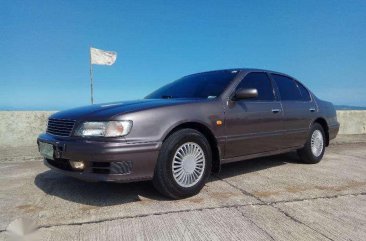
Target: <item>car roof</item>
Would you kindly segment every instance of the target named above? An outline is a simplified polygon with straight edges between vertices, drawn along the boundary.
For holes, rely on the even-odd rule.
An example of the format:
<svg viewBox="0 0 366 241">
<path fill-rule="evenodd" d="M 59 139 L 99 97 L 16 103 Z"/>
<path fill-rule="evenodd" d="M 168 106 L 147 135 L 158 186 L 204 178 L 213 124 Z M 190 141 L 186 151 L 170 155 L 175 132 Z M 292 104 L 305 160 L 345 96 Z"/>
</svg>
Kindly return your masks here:
<svg viewBox="0 0 366 241">
<path fill-rule="evenodd" d="M 194 74 L 200 74 L 216 72 L 231 72 L 235 71 L 246 72 L 266 72 L 274 74 L 278 74 L 290 77 L 294 79 L 296 79 L 295 78 L 287 74 L 276 71 L 268 70 L 264 69 L 250 68 L 230 68 L 232 69 L 227 69 L 215 70 L 207 71 L 196 73 Z"/>
</svg>

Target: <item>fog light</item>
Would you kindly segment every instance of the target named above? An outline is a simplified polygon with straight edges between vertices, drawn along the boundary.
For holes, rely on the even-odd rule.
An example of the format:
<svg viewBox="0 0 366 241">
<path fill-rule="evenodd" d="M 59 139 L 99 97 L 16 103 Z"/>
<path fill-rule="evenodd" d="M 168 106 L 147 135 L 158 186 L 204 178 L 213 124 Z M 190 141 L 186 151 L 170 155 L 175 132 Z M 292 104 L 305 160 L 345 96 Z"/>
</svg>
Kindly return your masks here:
<svg viewBox="0 0 366 241">
<path fill-rule="evenodd" d="M 73 169 L 83 170 L 85 165 L 84 166 L 84 162 L 82 161 L 70 161 L 70 165 L 71 165 Z"/>
</svg>

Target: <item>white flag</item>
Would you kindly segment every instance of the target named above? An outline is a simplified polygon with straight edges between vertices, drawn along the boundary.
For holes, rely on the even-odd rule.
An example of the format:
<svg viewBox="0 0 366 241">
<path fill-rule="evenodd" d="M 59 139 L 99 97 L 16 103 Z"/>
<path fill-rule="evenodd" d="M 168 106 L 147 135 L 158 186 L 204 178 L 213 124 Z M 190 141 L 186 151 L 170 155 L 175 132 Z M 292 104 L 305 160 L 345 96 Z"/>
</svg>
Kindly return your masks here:
<svg viewBox="0 0 366 241">
<path fill-rule="evenodd" d="M 111 65 L 115 62 L 117 57 L 117 53 L 113 51 L 106 51 L 94 48 L 90 48 L 91 64 L 104 65 Z"/>
</svg>

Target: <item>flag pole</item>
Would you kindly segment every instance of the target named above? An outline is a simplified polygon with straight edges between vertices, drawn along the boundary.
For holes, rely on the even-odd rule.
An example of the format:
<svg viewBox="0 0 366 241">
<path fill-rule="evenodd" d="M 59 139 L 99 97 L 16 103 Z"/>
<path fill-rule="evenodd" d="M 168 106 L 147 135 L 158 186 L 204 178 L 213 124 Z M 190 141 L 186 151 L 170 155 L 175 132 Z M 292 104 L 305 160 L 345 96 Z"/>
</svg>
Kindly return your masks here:
<svg viewBox="0 0 366 241">
<path fill-rule="evenodd" d="M 93 100 L 93 69 L 92 64 L 91 49 L 91 45 L 89 49 L 90 57 L 90 81 L 91 97 L 91 103 L 92 105 L 94 101 Z"/>
</svg>

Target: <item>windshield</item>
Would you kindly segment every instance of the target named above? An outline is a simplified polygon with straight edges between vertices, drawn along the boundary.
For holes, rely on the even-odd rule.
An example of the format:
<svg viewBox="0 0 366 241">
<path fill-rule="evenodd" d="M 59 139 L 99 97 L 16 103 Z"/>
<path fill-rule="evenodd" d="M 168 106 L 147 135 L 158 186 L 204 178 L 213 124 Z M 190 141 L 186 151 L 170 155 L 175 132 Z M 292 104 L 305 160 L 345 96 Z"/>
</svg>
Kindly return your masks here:
<svg viewBox="0 0 366 241">
<path fill-rule="evenodd" d="M 214 72 L 210 72 L 197 74 L 186 76 L 162 87 L 145 97 L 147 99 L 174 98 L 202 98 L 209 99 L 218 97 L 225 89 L 233 79 L 238 71 L 216 71 Z"/>
</svg>

